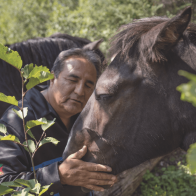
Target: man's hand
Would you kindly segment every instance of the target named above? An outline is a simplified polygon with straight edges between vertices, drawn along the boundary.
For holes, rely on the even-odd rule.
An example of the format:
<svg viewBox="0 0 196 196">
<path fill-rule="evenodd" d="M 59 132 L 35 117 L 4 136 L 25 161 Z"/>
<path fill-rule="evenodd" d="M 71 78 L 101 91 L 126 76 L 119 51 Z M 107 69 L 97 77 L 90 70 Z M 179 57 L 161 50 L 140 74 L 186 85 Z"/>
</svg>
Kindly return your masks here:
<svg viewBox="0 0 196 196">
<path fill-rule="evenodd" d="M 75 153 L 70 155 L 59 167 L 59 173 L 61 184 L 65 184 L 75 186 L 79 186 L 84 187 L 91 190 L 99 191 L 103 191 L 105 190 L 101 187 L 97 186 L 98 185 L 113 185 L 116 181 L 117 180 L 116 176 L 109 174 L 103 172 L 111 172 L 112 170 L 110 167 L 98 164 L 86 162 L 79 160 L 86 154 L 87 150 L 87 148 L 85 145 L 82 149 Z"/>
</svg>

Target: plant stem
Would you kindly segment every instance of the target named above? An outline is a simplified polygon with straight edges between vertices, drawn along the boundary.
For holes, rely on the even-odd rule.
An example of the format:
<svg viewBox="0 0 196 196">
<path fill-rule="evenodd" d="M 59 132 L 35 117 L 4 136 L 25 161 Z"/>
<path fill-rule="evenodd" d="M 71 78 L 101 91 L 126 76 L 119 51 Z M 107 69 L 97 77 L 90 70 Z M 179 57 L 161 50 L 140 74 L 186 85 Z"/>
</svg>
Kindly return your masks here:
<svg viewBox="0 0 196 196">
<path fill-rule="evenodd" d="M 25 92 L 24 94 L 24 82 L 23 77 L 21 72 L 20 70 L 20 74 L 22 79 L 22 108 L 21 108 L 23 120 L 23 126 L 25 137 L 25 139 L 27 146 L 28 151 L 31 159 L 31 163 L 33 168 L 33 171 L 36 184 L 38 182 L 36 176 L 35 168 L 32 155 L 30 151 L 28 143 L 27 134 L 25 130 L 25 123 L 23 109 Z"/>
<path fill-rule="evenodd" d="M 36 145 L 36 148 L 33 154 L 32 153 L 32 158 L 33 158 L 35 154 L 39 147 L 39 145 L 43 137 L 45 138 L 46 136 L 46 134 L 44 130 L 40 138 L 40 139 Z"/>
</svg>

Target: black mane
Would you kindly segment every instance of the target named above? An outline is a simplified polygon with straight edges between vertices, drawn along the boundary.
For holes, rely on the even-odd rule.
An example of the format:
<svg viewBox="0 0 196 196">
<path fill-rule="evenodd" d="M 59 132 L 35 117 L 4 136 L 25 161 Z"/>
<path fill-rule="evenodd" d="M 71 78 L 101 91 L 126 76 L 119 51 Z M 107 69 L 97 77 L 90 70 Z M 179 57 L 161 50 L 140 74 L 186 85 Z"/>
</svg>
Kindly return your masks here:
<svg viewBox="0 0 196 196">
<path fill-rule="evenodd" d="M 113 56 L 118 54 L 123 58 L 128 61 L 131 48 L 140 40 L 141 36 L 149 31 L 154 27 L 157 25 L 170 20 L 169 18 L 163 17 L 153 17 L 151 18 L 145 18 L 137 20 L 136 20 L 132 23 L 127 24 L 122 26 L 118 29 L 119 33 L 118 33 L 111 38 L 110 48 L 109 51 L 110 57 L 114 57 Z M 185 40 L 185 39 L 190 43 L 196 44 L 196 24 L 190 23 L 188 27 L 184 33 L 182 39 Z"/>
<path fill-rule="evenodd" d="M 47 66 L 50 70 L 56 58 L 61 51 L 66 50 L 72 48 L 81 48 L 87 44 L 91 43 L 91 41 L 87 39 L 78 37 L 74 37 L 70 35 L 61 33 L 56 33 L 46 38 L 39 38 L 29 39 L 25 41 L 19 43 L 15 43 L 10 45 L 6 45 L 8 46 L 13 50 L 18 51 L 18 52 L 22 58 L 23 62 L 23 66 L 24 65 L 31 63 L 37 64 L 38 66 L 40 65 Z M 96 53 L 101 57 L 102 63 L 105 59 L 103 54 L 100 50 L 96 50 Z M 105 65 L 105 63 L 102 68 L 103 70 Z"/>
</svg>

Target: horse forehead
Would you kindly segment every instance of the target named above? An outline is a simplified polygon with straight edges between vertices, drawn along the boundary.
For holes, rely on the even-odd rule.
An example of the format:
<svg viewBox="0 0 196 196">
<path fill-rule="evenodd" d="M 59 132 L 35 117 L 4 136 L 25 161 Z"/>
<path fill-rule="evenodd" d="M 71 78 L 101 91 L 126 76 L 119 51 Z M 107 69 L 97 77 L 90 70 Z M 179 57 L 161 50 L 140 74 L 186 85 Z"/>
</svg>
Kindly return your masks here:
<svg viewBox="0 0 196 196">
<path fill-rule="evenodd" d="M 111 68 L 106 70 L 104 70 L 106 71 L 102 74 L 97 83 L 97 87 L 107 87 L 115 85 L 122 82 L 123 81 L 125 81 L 128 76 L 128 74 L 125 74 L 121 73 L 119 69 Z"/>
</svg>

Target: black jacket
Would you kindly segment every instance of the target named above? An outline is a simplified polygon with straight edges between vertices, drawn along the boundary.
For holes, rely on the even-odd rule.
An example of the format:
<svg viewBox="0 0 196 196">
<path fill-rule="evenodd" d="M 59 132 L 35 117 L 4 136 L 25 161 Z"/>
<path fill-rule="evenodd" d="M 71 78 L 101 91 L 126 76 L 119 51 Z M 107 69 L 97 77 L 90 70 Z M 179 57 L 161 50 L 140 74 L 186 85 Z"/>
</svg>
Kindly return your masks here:
<svg viewBox="0 0 196 196">
<path fill-rule="evenodd" d="M 24 121 L 26 121 L 38 119 L 44 117 L 49 120 L 56 118 L 55 124 L 46 130 L 46 137 L 53 137 L 60 141 L 56 146 L 54 144 L 50 143 L 45 144 L 39 148 L 35 154 L 34 158 L 34 162 L 36 171 L 37 178 L 39 182 L 42 186 L 46 185 L 53 184 L 45 195 L 50 195 L 51 192 L 53 192 L 55 196 L 59 195 L 62 196 L 76 195 L 77 196 L 86 194 L 82 193 L 80 187 L 64 186 L 61 185 L 58 172 L 58 166 L 62 159 L 62 154 L 67 143 L 68 136 L 69 134 L 65 126 L 58 115 L 52 107 L 46 100 L 42 94 L 37 90 L 33 88 L 26 93 L 24 100 L 24 107 L 28 107 L 28 114 Z M 34 178 L 32 170 L 32 166 L 29 154 L 23 147 L 10 141 L 0 141 L 0 164 L 4 164 L 1 168 L 3 172 L 0 172 L 0 182 L 10 181 L 19 178 L 26 179 L 30 179 Z M 4 114 L 1 119 L 0 123 L 6 125 L 8 133 L 14 135 L 18 137 L 21 143 L 25 141 L 23 128 L 22 124 L 22 120 L 13 112 L 12 108 L 18 109 L 17 107 L 11 106 Z M 35 127 L 30 129 L 38 142 L 43 132 L 40 125 Z M 76 116 L 72 117 L 76 119 Z M 18 103 L 21 104 L 21 101 Z"/>
</svg>

